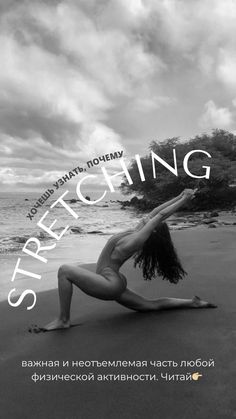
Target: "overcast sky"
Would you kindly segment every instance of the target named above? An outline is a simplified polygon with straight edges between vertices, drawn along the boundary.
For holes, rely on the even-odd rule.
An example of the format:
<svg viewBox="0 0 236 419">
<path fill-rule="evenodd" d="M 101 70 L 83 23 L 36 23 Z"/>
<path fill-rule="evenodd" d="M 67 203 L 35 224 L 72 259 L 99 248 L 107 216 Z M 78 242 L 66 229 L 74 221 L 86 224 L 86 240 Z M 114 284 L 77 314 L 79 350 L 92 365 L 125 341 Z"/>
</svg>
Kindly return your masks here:
<svg viewBox="0 0 236 419">
<path fill-rule="evenodd" d="M 36 189 L 41 192 L 66 172 L 98 156 L 123 149 L 128 159 L 137 153 L 146 154 L 151 139 L 159 141 L 169 137 L 180 136 L 183 140 L 202 132 L 211 132 L 212 128 L 221 128 L 235 132 L 236 110 L 236 40 L 235 32 L 236 12 L 236 0 L 116 0 L 20 1 L 0 0 L 0 186 L 2 191 Z"/>
</svg>

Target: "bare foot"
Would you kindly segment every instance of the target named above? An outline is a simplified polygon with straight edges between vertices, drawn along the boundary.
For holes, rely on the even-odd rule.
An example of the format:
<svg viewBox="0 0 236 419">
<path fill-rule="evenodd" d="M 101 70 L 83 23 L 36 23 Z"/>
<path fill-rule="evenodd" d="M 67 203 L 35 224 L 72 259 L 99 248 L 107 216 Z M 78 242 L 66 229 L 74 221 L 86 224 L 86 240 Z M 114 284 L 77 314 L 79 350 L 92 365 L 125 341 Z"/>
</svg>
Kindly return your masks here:
<svg viewBox="0 0 236 419">
<path fill-rule="evenodd" d="M 192 300 L 193 302 L 193 307 L 196 308 L 217 308 L 217 305 L 201 300 L 200 297 L 196 296 L 194 296 Z"/>
<path fill-rule="evenodd" d="M 60 319 L 56 319 L 45 326 L 44 327 L 40 327 L 36 325 L 31 325 L 33 326 L 29 327 L 28 331 L 32 333 L 37 333 L 51 331 L 59 329 L 68 329 L 71 325 L 69 320 L 65 322 Z"/>
</svg>

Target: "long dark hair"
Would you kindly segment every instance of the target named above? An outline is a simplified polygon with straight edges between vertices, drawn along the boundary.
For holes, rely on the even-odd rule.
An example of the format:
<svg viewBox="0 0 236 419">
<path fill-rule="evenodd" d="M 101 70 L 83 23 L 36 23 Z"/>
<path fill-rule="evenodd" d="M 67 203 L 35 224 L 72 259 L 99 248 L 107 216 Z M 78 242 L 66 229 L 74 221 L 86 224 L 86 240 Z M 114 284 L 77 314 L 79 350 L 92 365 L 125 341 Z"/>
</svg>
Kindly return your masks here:
<svg viewBox="0 0 236 419">
<path fill-rule="evenodd" d="M 186 273 L 182 266 L 175 249 L 172 241 L 169 229 L 166 223 L 162 221 L 151 234 L 144 244 L 141 250 L 134 254 L 134 266 L 138 265 L 143 270 L 143 276 L 145 280 L 150 280 L 154 278 L 158 275 L 172 283 L 176 283 L 186 275 Z"/>
</svg>

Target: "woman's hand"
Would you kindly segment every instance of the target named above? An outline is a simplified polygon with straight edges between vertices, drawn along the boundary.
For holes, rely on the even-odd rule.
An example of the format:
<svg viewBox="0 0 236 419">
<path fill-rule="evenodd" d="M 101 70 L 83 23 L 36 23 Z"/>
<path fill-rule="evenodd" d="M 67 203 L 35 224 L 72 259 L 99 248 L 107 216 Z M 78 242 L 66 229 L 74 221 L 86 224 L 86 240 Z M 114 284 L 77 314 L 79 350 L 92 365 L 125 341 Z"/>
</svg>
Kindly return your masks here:
<svg viewBox="0 0 236 419">
<path fill-rule="evenodd" d="M 195 189 L 185 189 L 182 193 L 182 197 L 186 198 L 187 200 L 192 199 L 195 197 L 195 193 L 197 192 L 197 188 Z"/>
</svg>

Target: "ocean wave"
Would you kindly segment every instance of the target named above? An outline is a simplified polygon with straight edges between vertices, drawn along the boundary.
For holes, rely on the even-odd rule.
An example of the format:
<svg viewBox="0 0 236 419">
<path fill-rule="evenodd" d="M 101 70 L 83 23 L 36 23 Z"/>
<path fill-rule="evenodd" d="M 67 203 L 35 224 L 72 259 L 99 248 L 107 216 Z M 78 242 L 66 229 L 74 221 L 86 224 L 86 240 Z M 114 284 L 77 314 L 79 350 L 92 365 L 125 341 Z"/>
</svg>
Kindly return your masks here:
<svg viewBox="0 0 236 419">
<path fill-rule="evenodd" d="M 37 232 L 33 232 L 30 234 L 10 235 L 0 238 L 0 254 L 14 253 L 22 249 L 24 244 L 26 243 L 28 239 L 32 238 L 36 238 L 41 242 L 46 242 L 55 240 L 49 234 L 43 231 L 39 231 Z M 104 233 L 100 230 L 84 231 L 81 227 L 75 226 L 70 226 L 68 230 L 64 233 L 63 237 L 69 234 L 101 234 Z M 61 226 L 52 230 L 58 234 L 64 230 L 66 226 Z M 36 245 L 33 241 L 26 247 L 32 248 Z"/>
<path fill-rule="evenodd" d="M 79 209 L 79 217 L 77 221 L 71 218 L 66 211 L 58 206 L 56 215 L 51 213 L 47 219 L 48 227 L 57 217 L 57 224 L 51 228 L 59 236 L 68 224 L 68 220 L 70 219 L 69 229 L 62 236 L 75 235 L 102 235 L 106 236 L 117 233 L 127 228 L 130 228 L 130 224 L 133 224 L 134 218 L 131 212 L 124 212 L 119 210 L 119 204 L 109 205 L 106 201 L 97 205 L 89 206 L 80 202 L 76 202 L 72 207 Z M 0 212 L 1 233 L 0 234 L 0 254 L 6 254 L 16 252 L 20 253 L 27 240 L 34 237 L 42 243 L 46 243 L 55 242 L 55 239 L 43 230 L 36 226 L 37 217 L 33 222 L 26 218 L 26 206 L 30 206 L 33 200 L 25 202 L 16 198 L 15 202 L 9 199 L 8 203 L 4 202 L 0 203 L 5 210 Z M 35 243 L 29 243 L 29 248 L 35 249 Z M 49 205 L 48 202 L 45 206 Z"/>
<path fill-rule="evenodd" d="M 29 239 L 33 237 L 34 237 L 41 241 L 47 241 L 52 240 L 52 237 L 48 236 L 46 233 L 42 232 L 38 232 L 35 234 L 26 234 L 13 236 L 9 236 L 0 238 L 0 254 L 3 254 L 16 252 L 23 248 L 23 246 L 27 241 Z M 29 244 L 29 248 L 33 246 L 34 246 L 33 241 L 32 244 Z"/>
</svg>

